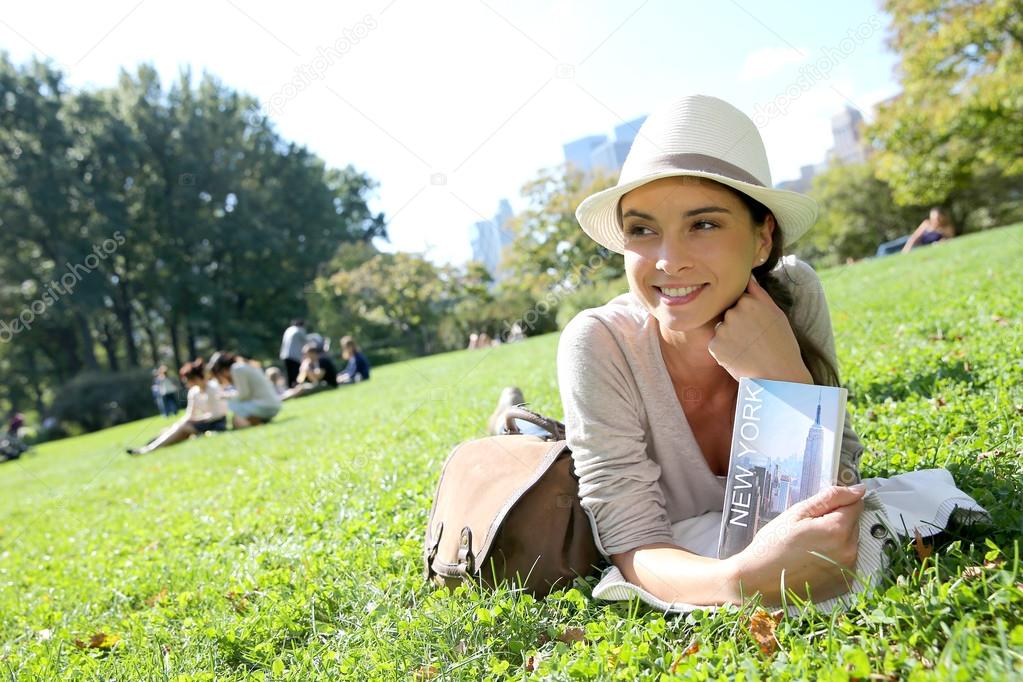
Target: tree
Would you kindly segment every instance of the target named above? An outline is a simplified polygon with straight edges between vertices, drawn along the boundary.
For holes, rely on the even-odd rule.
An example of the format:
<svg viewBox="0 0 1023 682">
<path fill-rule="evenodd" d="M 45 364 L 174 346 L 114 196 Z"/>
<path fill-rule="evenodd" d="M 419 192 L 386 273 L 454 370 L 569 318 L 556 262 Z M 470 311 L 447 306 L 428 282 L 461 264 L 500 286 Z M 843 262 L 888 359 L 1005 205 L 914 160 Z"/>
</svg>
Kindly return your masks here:
<svg viewBox="0 0 1023 682">
<path fill-rule="evenodd" d="M 314 309 L 324 326 L 324 330 L 331 334 L 350 334 L 364 344 L 404 348 L 410 354 L 427 354 L 443 349 L 437 335 L 438 323 L 453 306 L 458 285 L 458 274 L 453 268 L 436 266 L 419 254 L 399 253 L 378 253 L 355 267 L 318 278 L 314 284 Z"/>
<path fill-rule="evenodd" d="M 881 109 L 869 133 L 878 149 L 877 174 L 892 187 L 895 201 L 901 205 L 919 205 L 959 201 L 977 185 L 993 177 L 1012 178 L 1003 188 L 1009 195 L 1009 206 L 1019 205 L 1023 157 L 1019 153 L 1023 130 L 1023 7 L 1019 0 L 886 0 L 885 8 L 892 18 L 890 45 L 901 57 L 899 68 L 903 93 Z M 992 197 L 990 191 L 986 196 L 998 205 L 1004 197 Z"/>
<path fill-rule="evenodd" d="M 215 348 L 230 348 L 258 357 L 273 353 L 286 320 L 305 313 L 308 285 L 347 244 L 372 251 L 371 239 L 386 236 L 384 215 L 371 213 L 367 204 L 376 182 L 352 167 L 330 168 L 308 149 L 281 139 L 270 123 L 258 115 L 259 102 L 206 74 L 195 84 L 187 70 L 165 91 L 152 67 L 144 64 L 133 73 L 123 72 L 114 88 L 75 92 L 66 87 L 60 70 L 38 60 L 18 67 L 0 53 L 0 320 L 0 398 L 15 406 L 29 401 L 41 412 L 55 388 L 90 370 L 92 386 L 103 374 L 166 361 L 168 350 L 175 363 Z"/>
<path fill-rule="evenodd" d="M 873 255 L 880 244 L 911 232 L 926 214 L 926 207 L 906 207 L 897 205 L 887 184 L 875 177 L 871 163 L 835 165 L 814 178 L 810 195 L 816 199 L 820 207 L 820 213 L 814 228 L 792 246 L 797 254 L 820 265 L 832 265 L 844 262 L 849 258 L 857 259 Z"/>
<path fill-rule="evenodd" d="M 557 303 L 579 290 L 619 278 L 625 272 L 622 256 L 604 249 L 583 232 L 575 217 L 575 209 L 584 198 L 615 183 L 611 177 L 600 172 L 590 176 L 569 164 L 540 171 L 538 177 L 523 186 L 522 194 L 528 201 L 527 208 L 512 220 L 516 238 L 505 254 L 503 267 L 507 274 L 495 291 L 494 311 L 506 328 L 517 321 L 529 335 L 557 330 Z"/>
</svg>

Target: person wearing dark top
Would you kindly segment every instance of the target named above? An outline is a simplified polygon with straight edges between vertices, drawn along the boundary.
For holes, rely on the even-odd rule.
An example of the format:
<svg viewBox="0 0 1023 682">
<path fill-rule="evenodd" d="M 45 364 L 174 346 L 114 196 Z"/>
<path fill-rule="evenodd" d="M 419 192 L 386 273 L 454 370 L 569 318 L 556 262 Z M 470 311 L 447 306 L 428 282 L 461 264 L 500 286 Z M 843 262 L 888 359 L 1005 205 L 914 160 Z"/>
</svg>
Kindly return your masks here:
<svg viewBox="0 0 1023 682">
<path fill-rule="evenodd" d="M 297 379 L 298 384 L 281 395 L 281 400 L 287 400 L 323 390 L 337 388 L 337 367 L 326 353 L 321 353 L 315 343 L 307 343 L 303 348 L 303 359 Z"/>
<path fill-rule="evenodd" d="M 901 252 L 906 253 L 917 247 L 931 244 L 935 242 L 955 237 L 955 227 L 951 220 L 947 211 L 941 207 L 932 207 L 929 213 L 929 217 L 922 222 L 906 242 Z"/>
<path fill-rule="evenodd" d="M 351 336 L 345 336 L 339 341 L 342 349 L 342 357 L 347 363 L 344 370 L 337 377 L 338 383 L 353 383 L 370 379 L 370 367 L 368 361 L 358 348 Z"/>
</svg>

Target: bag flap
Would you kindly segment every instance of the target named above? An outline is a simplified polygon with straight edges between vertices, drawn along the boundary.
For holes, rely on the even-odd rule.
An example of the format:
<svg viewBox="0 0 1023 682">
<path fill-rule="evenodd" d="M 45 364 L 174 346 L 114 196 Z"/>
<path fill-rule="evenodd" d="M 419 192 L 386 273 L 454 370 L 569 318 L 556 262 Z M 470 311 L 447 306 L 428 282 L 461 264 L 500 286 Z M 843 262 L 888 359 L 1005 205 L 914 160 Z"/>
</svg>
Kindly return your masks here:
<svg viewBox="0 0 1023 682">
<path fill-rule="evenodd" d="M 470 545 L 474 561 L 468 570 L 478 572 L 506 515 L 525 493 L 532 488 L 563 452 L 568 452 L 565 441 L 546 441 L 536 436 L 514 435 L 500 435 L 465 442 L 456 447 L 444 464 L 427 527 L 425 554 L 428 569 L 447 575 L 457 574 Z M 466 528 L 470 529 L 468 535 L 462 531 Z"/>
</svg>

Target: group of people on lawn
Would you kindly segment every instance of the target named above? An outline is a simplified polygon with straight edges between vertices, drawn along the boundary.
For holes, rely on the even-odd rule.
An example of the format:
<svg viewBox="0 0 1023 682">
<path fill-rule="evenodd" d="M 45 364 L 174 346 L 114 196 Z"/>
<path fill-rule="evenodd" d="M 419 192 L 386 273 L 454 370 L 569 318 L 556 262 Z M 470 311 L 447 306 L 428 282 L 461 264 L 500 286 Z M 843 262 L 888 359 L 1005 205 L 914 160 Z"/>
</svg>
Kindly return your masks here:
<svg viewBox="0 0 1023 682">
<path fill-rule="evenodd" d="M 224 351 L 217 351 L 206 364 L 201 357 L 184 364 L 179 371 L 180 381 L 187 386 L 187 403 L 184 416 L 143 447 L 128 449 L 129 454 L 138 455 L 181 442 L 193 436 L 228 430 L 228 412 L 232 415 L 232 427 L 236 430 L 267 423 L 279 412 L 283 401 L 348 384 L 368 380 L 370 373 L 369 363 L 350 336 L 341 337 L 340 342 L 345 368 L 339 373 L 329 354 L 326 340 L 318 334 L 306 334 L 302 320 L 294 320 L 285 332 L 280 354 L 288 374 L 287 379 L 278 367 L 261 368 L 258 362 Z"/>
</svg>

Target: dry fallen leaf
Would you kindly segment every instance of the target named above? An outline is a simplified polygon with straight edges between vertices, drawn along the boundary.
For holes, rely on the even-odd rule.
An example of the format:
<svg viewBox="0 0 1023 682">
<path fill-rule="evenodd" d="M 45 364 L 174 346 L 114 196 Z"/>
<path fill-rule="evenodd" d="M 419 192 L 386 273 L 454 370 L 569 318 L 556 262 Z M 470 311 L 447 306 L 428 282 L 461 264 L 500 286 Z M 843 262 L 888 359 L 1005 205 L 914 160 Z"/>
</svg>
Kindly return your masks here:
<svg viewBox="0 0 1023 682">
<path fill-rule="evenodd" d="M 74 645 L 80 649 L 97 649 L 107 651 L 114 647 L 121 639 L 119 635 L 113 634 L 109 634 L 102 632 L 97 632 L 91 636 L 88 642 L 78 639 L 74 640 Z"/>
<path fill-rule="evenodd" d="M 758 610 L 752 616 L 749 624 L 750 632 L 763 654 L 770 655 L 776 651 L 778 643 L 775 633 L 776 627 L 781 618 L 783 612 L 779 610 L 772 615 L 763 610 Z"/>
<path fill-rule="evenodd" d="M 542 661 L 546 659 L 546 656 L 540 652 L 534 654 L 529 656 L 524 664 L 524 668 L 526 672 L 535 672 L 539 667 Z"/>
<path fill-rule="evenodd" d="M 428 664 L 430 665 L 420 667 L 415 673 L 414 678 L 416 682 L 424 682 L 436 678 L 440 671 L 438 667 L 433 664 Z"/>
<path fill-rule="evenodd" d="M 931 556 L 933 549 L 924 543 L 921 535 L 918 529 L 914 528 L 914 548 L 919 559 L 922 561 Z"/>
<path fill-rule="evenodd" d="M 996 314 L 991 315 L 991 320 L 1000 325 L 1005 326 L 1009 324 L 1009 321 L 1005 318 Z"/>
<path fill-rule="evenodd" d="M 674 674 L 678 666 L 683 659 L 698 652 L 699 650 L 699 641 L 694 638 L 694 639 L 688 648 L 674 660 L 670 669 L 670 673 Z"/>
<path fill-rule="evenodd" d="M 168 595 L 168 591 L 166 587 L 164 587 L 157 593 L 149 597 L 145 600 L 145 604 L 150 607 L 160 604 L 167 600 Z"/>
<path fill-rule="evenodd" d="M 245 613 L 248 609 L 248 601 L 245 595 L 230 590 L 229 592 L 225 593 L 225 597 L 230 601 L 236 613 L 241 614 Z"/>
<path fill-rule="evenodd" d="M 580 627 L 567 627 L 556 639 L 559 641 L 570 644 L 574 642 L 585 642 L 585 630 Z"/>
</svg>

